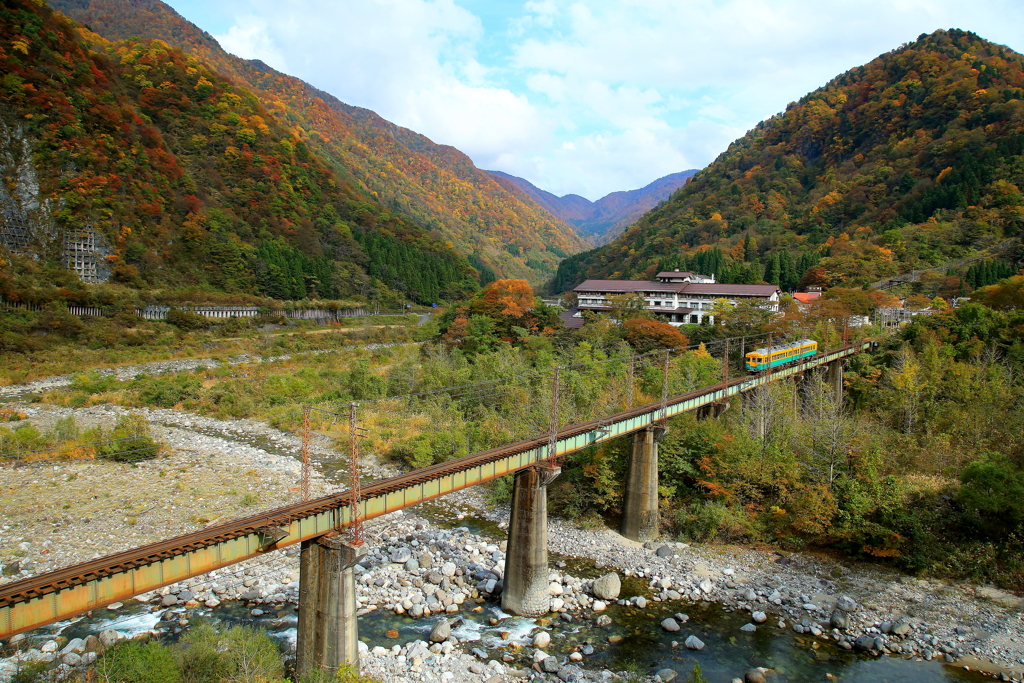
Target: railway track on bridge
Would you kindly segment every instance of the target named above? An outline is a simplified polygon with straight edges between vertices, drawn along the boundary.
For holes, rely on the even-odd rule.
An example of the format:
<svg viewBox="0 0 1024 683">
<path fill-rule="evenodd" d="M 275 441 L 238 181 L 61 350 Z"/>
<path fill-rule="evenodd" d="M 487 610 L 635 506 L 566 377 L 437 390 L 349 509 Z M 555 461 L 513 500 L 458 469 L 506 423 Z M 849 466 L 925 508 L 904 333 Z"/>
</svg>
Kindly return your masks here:
<svg viewBox="0 0 1024 683">
<path fill-rule="evenodd" d="M 293 504 L 130 550 L 84 562 L 0 586 L 0 639 L 118 601 L 347 527 L 352 519 L 351 494 L 347 490 L 309 501 Z M 358 518 L 366 520 L 418 504 L 546 461 L 551 455 L 551 434 L 543 435 L 416 470 L 361 487 Z M 554 453 L 561 458 L 597 443 L 627 435 L 671 417 L 715 403 L 752 388 L 843 359 L 871 348 L 869 343 L 857 343 L 764 374 L 738 377 L 660 401 L 625 410 L 610 416 L 558 429 Z"/>
</svg>

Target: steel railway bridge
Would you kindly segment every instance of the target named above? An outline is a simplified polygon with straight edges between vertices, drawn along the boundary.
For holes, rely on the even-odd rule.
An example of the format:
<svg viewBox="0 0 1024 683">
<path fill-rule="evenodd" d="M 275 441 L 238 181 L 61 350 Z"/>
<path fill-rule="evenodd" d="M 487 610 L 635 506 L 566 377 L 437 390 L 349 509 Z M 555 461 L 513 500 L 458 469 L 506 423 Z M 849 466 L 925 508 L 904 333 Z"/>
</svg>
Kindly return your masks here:
<svg viewBox="0 0 1024 683">
<path fill-rule="evenodd" d="M 298 668 L 331 667 L 358 660 L 353 568 L 366 549 L 339 534 L 357 519 L 371 519 L 510 474 L 516 474 L 502 606 L 523 615 L 547 613 L 546 484 L 557 475 L 560 459 L 593 445 L 631 434 L 635 434 L 622 531 L 628 538 L 646 538 L 657 529 L 657 447 L 666 419 L 692 410 L 716 415 L 727 406 L 727 399 L 765 384 L 823 367 L 836 391 L 841 393 L 843 360 L 872 347 L 869 341 L 843 347 L 770 372 L 725 380 L 712 386 L 623 411 L 585 424 L 571 425 L 545 435 L 477 453 L 362 486 L 357 498 L 347 491 L 291 505 L 0 586 L 0 639 L 61 620 L 301 542 Z"/>
</svg>

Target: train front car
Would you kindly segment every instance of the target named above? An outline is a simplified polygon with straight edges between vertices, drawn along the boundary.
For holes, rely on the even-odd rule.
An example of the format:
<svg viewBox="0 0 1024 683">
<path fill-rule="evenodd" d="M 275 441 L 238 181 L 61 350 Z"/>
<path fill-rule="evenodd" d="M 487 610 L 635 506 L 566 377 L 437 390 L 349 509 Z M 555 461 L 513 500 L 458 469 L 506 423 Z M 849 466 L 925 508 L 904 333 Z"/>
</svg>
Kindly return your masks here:
<svg viewBox="0 0 1024 683">
<path fill-rule="evenodd" d="M 805 358 L 816 355 L 817 351 L 817 342 L 809 339 L 803 339 L 797 341 L 753 350 L 746 355 L 745 366 L 748 372 L 753 373 L 761 372 L 799 361 Z"/>
</svg>

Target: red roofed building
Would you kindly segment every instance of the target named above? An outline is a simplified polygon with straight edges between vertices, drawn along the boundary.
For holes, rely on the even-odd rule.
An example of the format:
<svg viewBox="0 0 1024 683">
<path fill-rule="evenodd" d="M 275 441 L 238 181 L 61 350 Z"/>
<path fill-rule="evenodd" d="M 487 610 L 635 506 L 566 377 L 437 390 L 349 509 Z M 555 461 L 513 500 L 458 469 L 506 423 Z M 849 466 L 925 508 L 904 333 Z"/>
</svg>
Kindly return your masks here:
<svg viewBox="0 0 1024 683">
<path fill-rule="evenodd" d="M 794 299 L 801 304 L 807 304 L 822 296 L 822 292 L 820 287 L 808 287 L 808 292 L 797 292 L 793 294 Z"/>
<path fill-rule="evenodd" d="M 647 309 L 668 323 L 677 326 L 685 324 L 699 324 L 706 318 L 713 322 L 713 317 L 708 313 L 716 299 L 725 299 L 734 304 L 745 301 L 757 301 L 767 310 L 778 311 L 781 289 L 775 285 L 716 284 L 713 276 L 705 276 L 690 272 L 667 271 L 658 274 L 658 281 L 610 280 L 587 280 L 572 290 L 577 294 L 577 305 L 572 314 L 572 318 L 581 318 L 583 311 L 609 312 L 610 308 L 609 298 L 625 294 L 640 294 L 645 300 Z"/>
</svg>

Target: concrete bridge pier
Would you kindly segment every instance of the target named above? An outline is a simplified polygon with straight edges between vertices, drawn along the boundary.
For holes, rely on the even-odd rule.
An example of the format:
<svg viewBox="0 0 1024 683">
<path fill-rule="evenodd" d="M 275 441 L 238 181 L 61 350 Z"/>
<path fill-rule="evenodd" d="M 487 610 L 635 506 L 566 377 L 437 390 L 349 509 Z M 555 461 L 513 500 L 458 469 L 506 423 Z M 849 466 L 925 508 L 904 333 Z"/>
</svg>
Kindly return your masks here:
<svg viewBox="0 0 1024 683">
<path fill-rule="evenodd" d="M 548 554 L 547 515 L 547 486 L 560 474 L 560 468 L 538 465 L 515 472 L 502 597 L 502 609 L 521 616 L 538 616 L 549 613 L 550 608 Z"/>
<path fill-rule="evenodd" d="M 657 537 L 660 523 L 658 483 L 658 444 L 667 432 L 667 427 L 655 425 L 635 433 L 620 531 L 623 536 L 635 541 L 646 541 Z"/>
<path fill-rule="evenodd" d="M 366 555 L 367 545 L 350 545 L 339 532 L 302 542 L 300 558 L 300 584 L 296 655 L 296 672 L 298 677 L 318 671 L 325 671 L 332 674 L 344 663 L 359 667 L 358 632 L 356 613 L 356 588 L 353 567 Z"/>
<path fill-rule="evenodd" d="M 696 420 L 717 419 L 725 412 L 729 409 L 730 403 L 726 400 L 719 402 L 711 403 L 700 407 L 696 409 Z"/>
<path fill-rule="evenodd" d="M 799 414 L 804 407 L 807 399 L 807 394 L 806 389 L 808 385 L 808 375 L 813 380 L 815 370 L 805 372 L 803 371 L 795 373 L 792 377 L 792 387 L 793 391 L 792 402 L 792 406 L 794 413 Z"/>
<path fill-rule="evenodd" d="M 841 403 L 843 398 L 843 386 L 844 362 L 841 358 L 828 363 L 825 375 L 825 379 L 834 393 L 836 402 Z"/>
</svg>

